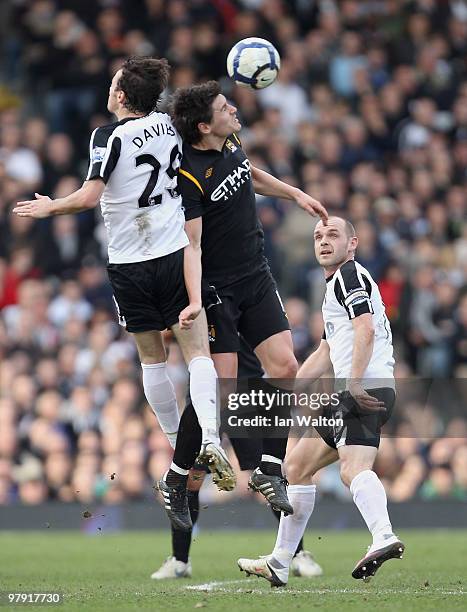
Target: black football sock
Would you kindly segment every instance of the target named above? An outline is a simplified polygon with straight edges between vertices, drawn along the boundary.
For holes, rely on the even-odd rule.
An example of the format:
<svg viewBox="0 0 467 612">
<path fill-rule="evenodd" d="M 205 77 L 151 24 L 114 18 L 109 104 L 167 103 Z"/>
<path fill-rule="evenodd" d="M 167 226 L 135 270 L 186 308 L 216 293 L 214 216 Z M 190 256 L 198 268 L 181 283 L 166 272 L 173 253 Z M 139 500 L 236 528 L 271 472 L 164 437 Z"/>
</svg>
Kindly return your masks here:
<svg viewBox="0 0 467 612">
<path fill-rule="evenodd" d="M 199 491 L 192 491 L 188 490 L 187 493 L 190 514 L 193 526 L 194 527 L 197 522 L 199 514 Z"/>
<path fill-rule="evenodd" d="M 180 474 L 172 469 L 169 469 L 164 479 L 166 483 L 169 487 L 173 487 L 183 485 L 186 487 L 188 475 Z"/>
<path fill-rule="evenodd" d="M 191 400 L 186 406 L 181 416 L 177 437 L 176 447 L 174 453 L 173 462 L 181 468 L 188 470 L 192 467 L 200 451 L 202 439 L 202 431 L 192 404 Z"/>
<path fill-rule="evenodd" d="M 303 537 L 302 537 L 299 543 L 295 552 L 294 557 L 300 553 L 304 548 Z"/>
<path fill-rule="evenodd" d="M 171 527 L 172 535 L 172 554 L 176 560 L 181 561 L 187 564 L 188 560 L 189 552 L 191 543 L 192 531 L 184 531 Z"/>
<path fill-rule="evenodd" d="M 187 563 L 188 561 L 192 537 L 192 531 L 183 531 L 172 528 L 172 554 L 176 560 Z M 193 526 L 196 524 L 199 513 L 199 491 L 187 491 L 188 502 L 190 511 L 190 514 Z"/>
<path fill-rule="evenodd" d="M 263 393 L 267 400 L 268 410 L 261 406 L 258 412 L 272 420 L 273 424 L 278 421 L 287 423 L 290 416 L 291 407 L 290 402 L 290 391 L 279 387 L 273 383 L 274 379 L 250 379 L 250 389 Z M 271 475 L 281 475 L 281 464 L 285 457 L 290 426 L 288 425 L 280 425 L 267 428 L 265 435 L 262 441 L 262 455 L 260 468 L 263 473 Z M 274 459 L 269 461 L 267 456 Z"/>
<path fill-rule="evenodd" d="M 273 462 L 261 460 L 259 467 L 262 473 L 273 476 L 282 476 L 281 464 Z M 264 440 L 263 443 L 264 445 Z"/>
</svg>

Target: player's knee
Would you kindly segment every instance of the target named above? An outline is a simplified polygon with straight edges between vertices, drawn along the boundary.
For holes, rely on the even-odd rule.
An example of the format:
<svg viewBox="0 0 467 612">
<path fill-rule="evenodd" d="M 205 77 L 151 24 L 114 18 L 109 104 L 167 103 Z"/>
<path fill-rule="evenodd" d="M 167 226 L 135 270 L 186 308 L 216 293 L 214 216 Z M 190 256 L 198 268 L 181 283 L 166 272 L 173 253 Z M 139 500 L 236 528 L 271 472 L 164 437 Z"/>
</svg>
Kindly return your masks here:
<svg viewBox="0 0 467 612">
<path fill-rule="evenodd" d="M 314 475 L 314 471 L 311 467 L 297 461 L 286 462 L 286 476 L 289 484 L 308 485 L 312 483 L 312 479 Z"/>
<path fill-rule="evenodd" d="M 358 463 L 350 461 L 342 461 L 341 459 L 340 472 L 341 480 L 345 486 L 350 487 L 350 485 L 355 476 L 367 467 L 363 467 Z"/>
</svg>

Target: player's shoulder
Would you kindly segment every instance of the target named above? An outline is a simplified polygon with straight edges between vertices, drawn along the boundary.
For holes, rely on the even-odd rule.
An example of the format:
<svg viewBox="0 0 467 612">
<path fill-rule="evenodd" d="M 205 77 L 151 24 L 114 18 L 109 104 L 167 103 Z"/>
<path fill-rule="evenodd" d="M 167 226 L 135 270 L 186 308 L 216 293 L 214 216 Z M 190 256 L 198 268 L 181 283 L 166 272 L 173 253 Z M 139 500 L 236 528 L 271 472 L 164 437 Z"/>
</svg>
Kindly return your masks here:
<svg viewBox="0 0 467 612">
<path fill-rule="evenodd" d="M 112 123 L 95 128 L 90 137 L 89 150 L 90 161 L 92 164 L 99 163 L 103 161 L 112 136 L 115 132 L 119 122 Z"/>
<path fill-rule="evenodd" d="M 375 282 L 371 275 L 371 273 L 361 264 L 357 261 L 353 260 L 356 272 L 361 276 L 365 278 L 369 281 L 374 283 Z"/>
<path fill-rule="evenodd" d="M 363 274 L 367 277 L 371 279 L 371 276 L 368 270 L 357 261 L 353 259 L 347 261 L 340 267 L 338 271 L 344 282 L 347 280 L 352 280 L 358 277 Z"/>
<path fill-rule="evenodd" d="M 193 148 L 185 143 L 183 143 L 182 156 L 181 164 L 179 169 L 178 182 L 179 188 L 183 197 L 190 193 L 194 196 L 204 196 L 206 185 L 206 169 L 209 165 L 208 160 L 203 157 L 197 156 Z"/>
<path fill-rule="evenodd" d="M 93 146 L 105 146 L 112 135 L 119 126 L 121 124 L 118 122 L 113 122 L 108 124 L 101 126 L 95 128 L 91 135 L 90 141 Z"/>
<path fill-rule="evenodd" d="M 335 275 L 336 281 L 334 289 L 338 298 L 344 297 L 356 291 L 361 290 L 367 291 L 371 289 L 372 278 L 368 271 L 358 262 L 352 259 L 344 263 L 337 271 Z"/>
<path fill-rule="evenodd" d="M 212 160 L 208 151 L 200 151 L 196 149 L 191 145 L 184 142 L 183 145 L 182 154 L 181 169 L 182 169 L 196 177 L 200 181 L 204 180 L 205 169 L 212 165 Z"/>
<path fill-rule="evenodd" d="M 357 274 L 357 266 L 355 260 L 352 259 L 347 261 L 341 266 L 338 269 L 336 273 L 336 279 L 342 283 L 346 284 L 346 281 L 349 281 L 355 278 Z"/>
</svg>

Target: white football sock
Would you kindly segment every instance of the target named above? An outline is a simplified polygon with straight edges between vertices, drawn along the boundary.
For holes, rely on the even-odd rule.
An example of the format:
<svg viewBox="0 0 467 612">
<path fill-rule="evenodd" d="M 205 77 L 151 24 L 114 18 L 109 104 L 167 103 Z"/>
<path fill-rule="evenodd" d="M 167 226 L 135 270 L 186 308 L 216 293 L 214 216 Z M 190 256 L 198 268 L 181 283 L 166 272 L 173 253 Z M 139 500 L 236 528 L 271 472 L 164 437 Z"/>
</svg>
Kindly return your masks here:
<svg viewBox="0 0 467 612">
<path fill-rule="evenodd" d="M 277 464 L 282 465 L 283 461 L 281 459 L 271 455 L 263 454 L 262 453 L 260 462 L 268 462 Z"/>
<path fill-rule="evenodd" d="M 387 509 L 387 499 L 385 490 L 383 485 L 374 471 L 370 470 L 364 470 L 354 477 L 350 485 L 350 490 L 353 496 L 354 501 L 367 525 L 367 526 L 373 537 L 373 544 L 383 540 L 383 535 L 392 534 L 392 528 Z"/>
<path fill-rule="evenodd" d="M 295 554 L 298 545 L 304 533 L 306 526 L 314 508 L 315 503 L 316 489 L 316 485 L 289 485 L 287 492 L 290 503 L 294 509 L 294 514 L 286 516 L 282 515 L 280 521 L 277 537 L 272 556 L 279 561 L 285 566 L 289 566 Z"/>
<path fill-rule="evenodd" d="M 188 368 L 190 375 L 190 395 L 202 432 L 202 437 L 203 441 L 212 441 L 219 445 L 219 428 L 217 416 L 217 376 L 213 361 L 207 357 L 201 356 L 193 358 L 189 363 Z"/>
<path fill-rule="evenodd" d="M 141 364 L 143 372 L 143 387 L 146 398 L 157 418 L 161 428 L 166 435 L 173 449 L 175 448 L 176 438 L 180 419 L 174 387 L 167 373 L 167 364 L 164 362 L 155 364 Z"/>
<path fill-rule="evenodd" d="M 172 461 L 170 468 L 173 471 L 181 475 L 187 476 L 189 474 L 189 470 L 183 469 L 185 468 L 180 468 L 178 465 L 173 462 Z"/>
</svg>

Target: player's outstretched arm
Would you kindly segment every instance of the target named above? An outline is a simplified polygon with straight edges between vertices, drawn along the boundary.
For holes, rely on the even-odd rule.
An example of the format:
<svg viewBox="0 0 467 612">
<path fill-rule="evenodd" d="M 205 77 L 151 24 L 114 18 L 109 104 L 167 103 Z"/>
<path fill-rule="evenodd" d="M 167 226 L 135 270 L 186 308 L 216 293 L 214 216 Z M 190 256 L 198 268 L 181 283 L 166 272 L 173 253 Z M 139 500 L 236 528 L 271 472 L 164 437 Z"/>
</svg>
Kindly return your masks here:
<svg viewBox="0 0 467 612">
<path fill-rule="evenodd" d="M 371 313 L 365 313 L 352 319 L 354 334 L 351 373 L 348 388 L 351 394 L 361 407 L 370 410 L 379 410 L 384 409 L 384 403 L 373 397 L 368 394 L 363 387 L 362 383 L 362 379 L 370 361 L 373 351 L 375 330 Z"/>
<path fill-rule="evenodd" d="M 185 229 L 190 243 L 184 248 L 184 278 L 189 300 L 189 305 L 179 314 L 179 323 L 181 329 L 190 329 L 194 321 L 202 309 L 201 288 L 201 276 L 202 272 L 201 263 L 201 246 L 202 224 L 202 216 L 185 222 Z"/>
<path fill-rule="evenodd" d="M 53 215 L 70 214 L 78 213 L 95 207 L 99 202 L 105 187 L 105 183 L 101 180 L 98 179 L 90 181 L 85 181 L 81 188 L 66 197 L 53 200 L 50 197 L 35 193 L 36 200 L 31 200 L 18 202 L 13 210 L 14 213 L 22 217 L 45 218 Z"/>
<path fill-rule="evenodd" d="M 291 186 L 258 168 L 251 166 L 251 171 L 255 192 L 265 196 L 272 196 L 296 201 L 297 204 L 312 216 L 319 216 L 325 225 L 328 218 L 328 214 L 325 208 L 321 203 L 299 189 Z"/>
</svg>

